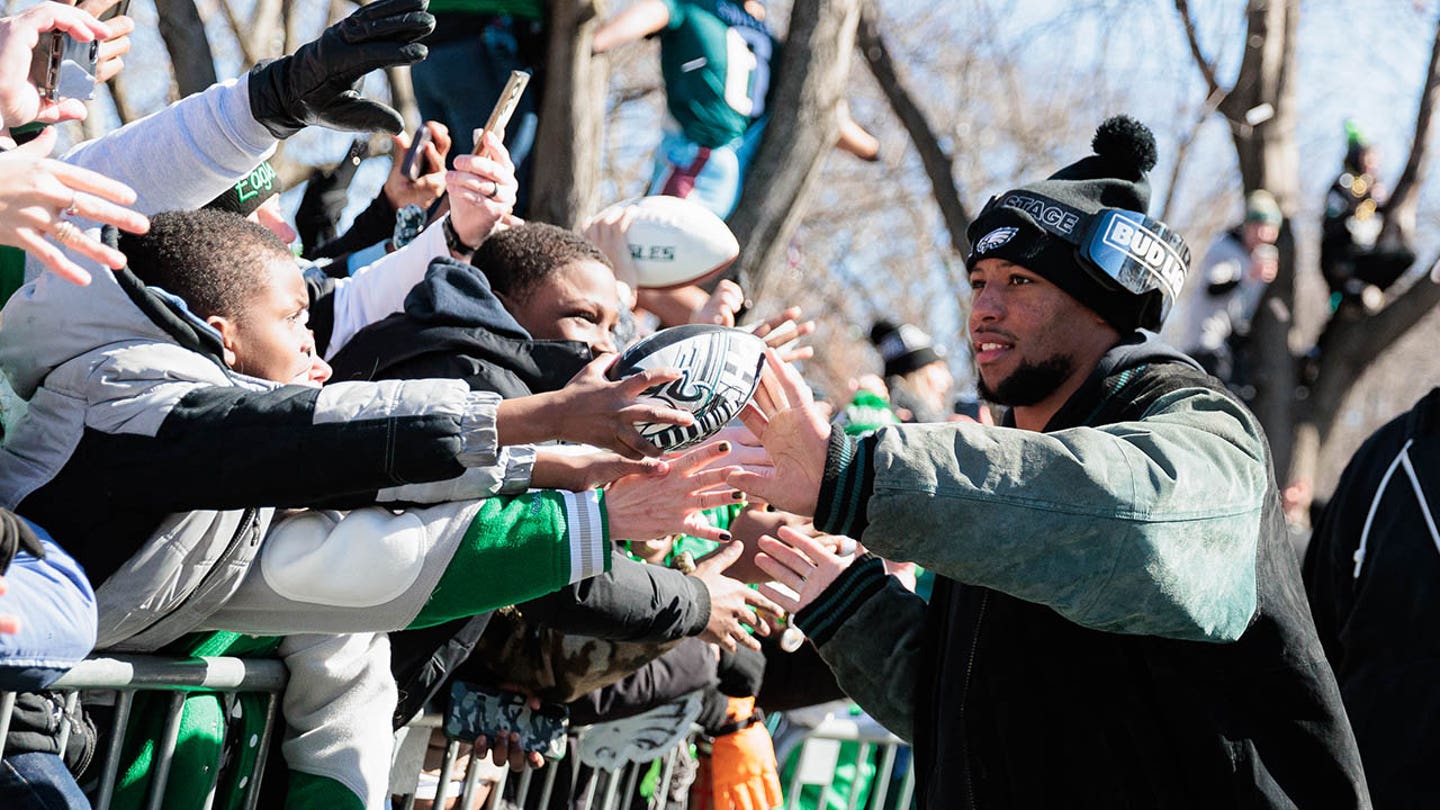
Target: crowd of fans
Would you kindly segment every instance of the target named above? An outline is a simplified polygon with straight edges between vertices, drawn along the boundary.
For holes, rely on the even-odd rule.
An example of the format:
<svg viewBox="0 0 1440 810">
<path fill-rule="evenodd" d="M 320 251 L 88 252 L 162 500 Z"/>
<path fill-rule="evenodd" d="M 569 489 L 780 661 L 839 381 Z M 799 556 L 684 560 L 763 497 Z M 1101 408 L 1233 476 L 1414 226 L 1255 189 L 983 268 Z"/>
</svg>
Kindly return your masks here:
<svg viewBox="0 0 1440 810">
<path fill-rule="evenodd" d="M 527 177 L 545 62 L 544 4 L 522 0 L 385 0 L 365 5 L 295 51 L 52 158 L 54 124 L 84 116 L 84 103 L 39 92 L 28 71 L 32 50 L 55 30 L 98 45 L 97 80 L 121 69 L 132 21 L 100 17 L 117 0 L 46 2 L 0 21 L 0 242 L 25 252 L 24 278 L 0 314 L 0 369 L 23 407 L 5 412 L 0 482 L 0 689 L 17 693 L 0 768 L 0 806 L 87 808 L 99 749 L 123 751 L 117 804 L 146 803 L 158 715 L 138 710 L 121 741 L 96 732 L 97 694 L 70 708 L 49 686 L 91 651 L 278 657 L 290 673 L 262 806 L 385 808 L 396 735 L 427 709 L 445 715 L 444 733 L 499 768 L 561 768 L 554 806 L 563 806 L 594 756 L 655 756 L 698 724 L 705 734 L 678 781 L 700 807 L 761 809 L 781 804 L 781 769 L 765 716 L 848 699 L 913 746 L 918 806 L 1364 807 L 1413 806 L 1437 790 L 1427 760 L 1434 724 L 1405 721 L 1436 699 L 1422 636 L 1429 614 L 1375 594 L 1399 578 L 1407 594 L 1434 590 L 1434 395 L 1361 449 L 1301 571 L 1289 544 L 1265 434 L 1245 406 L 1245 335 L 1278 262 L 1281 206 L 1262 190 L 1204 259 L 1205 306 L 1183 354 L 1158 339 L 1191 260 L 1183 238 L 1145 215 L 1156 145 L 1148 129 L 1123 115 L 1105 121 L 1085 158 L 995 197 L 969 228 L 970 341 L 982 401 L 957 401 L 943 350 L 918 326 L 881 321 L 870 331 L 884 374 L 859 375 L 840 402 L 818 402 L 795 364 L 814 354 L 798 307 L 748 327 L 770 346 L 753 403 L 717 436 L 686 452 L 662 455 L 635 423 L 688 424 L 694 417 L 646 395 L 680 370 L 607 378 L 614 355 L 645 333 L 690 321 L 735 326 L 748 302 L 736 283 L 667 291 L 639 289 L 620 210 L 577 231 L 525 220 Z M 690 196 L 724 217 L 733 210 L 764 126 L 769 70 L 780 47 L 755 0 L 641 0 L 597 28 L 595 53 L 658 35 L 671 124 L 659 145 L 651 193 Z M 309 126 L 393 136 L 394 160 L 382 190 L 343 234 L 334 227 L 349 168 L 316 175 L 294 225 L 280 211 L 275 145 Z M 243 741 L 265 718 L 256 704 L 202 693 L 185 700 L 186 745 L 163 798 L 173 808 L 239 794 Z M 1373 165 L 1356 134 L 1332 214 L 1353 242 L 1328 234 L 1324 266 L 1343 308 L 1392 283 L 1403 256 L 1358 244 L 1354 223 L 1374 211 Z M 367 72 L 411 64 L 426 133 L 405 133 L 399 114 L 355 89 Z M 489 97 L 446 91 L 458 71 L 495 96 L 515 68 L 538 74 L 508 133 L 480 132 Z M 846 121 L 839 146 L 874 160 L 874 138 Z M 418 136 L 428 141 L 408 168 L 399 157 Z M 874 775 L 859 768 L 845 778 L 863 793 Z"/>
</svg>

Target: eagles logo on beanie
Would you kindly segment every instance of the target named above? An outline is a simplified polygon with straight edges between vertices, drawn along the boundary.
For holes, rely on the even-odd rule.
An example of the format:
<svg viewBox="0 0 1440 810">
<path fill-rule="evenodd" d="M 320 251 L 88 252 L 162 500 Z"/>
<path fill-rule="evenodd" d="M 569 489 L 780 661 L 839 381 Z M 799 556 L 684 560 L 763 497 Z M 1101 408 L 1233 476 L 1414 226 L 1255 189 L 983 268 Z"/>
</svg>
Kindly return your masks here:
<svg viewBox="0 0 1440 810">
<path fill-rule="evenodd" d="M 1143 124 L 1127 116 L 1114 116 L 1100 125 L 1091 143 L 1094 153 L 1057 171 L 1047 179 L 1025 185 L 993 198 L 966 232 L 973 247 L 965 263 L 971 269 L 980 259 L 999 258 L 1023 267 L 1047 279 L 1106 320 L 1123 334 L 1153 320 L 1153 301 L 1106 283 L 1082 267 L 1076 250 L 1086 224 L 1076 213 L 1092 215 L 1107 207 L 1145 213 L 1151 192 L 1145 174 L 1155 165 L 1157 153 L 1153 134 Z M 1051 229 L 1071 236 L 1071 242 L 1052 233 Z"/>
<path fill-rule="evenodd" d="M 224 210 L 244 216 L 248 216 L 272 197 L 279 194 L 284 190 L 282 181 L 269 162 L 265 161 L 260 164 L 247 175 L 203 207 Z"/>
</svg>

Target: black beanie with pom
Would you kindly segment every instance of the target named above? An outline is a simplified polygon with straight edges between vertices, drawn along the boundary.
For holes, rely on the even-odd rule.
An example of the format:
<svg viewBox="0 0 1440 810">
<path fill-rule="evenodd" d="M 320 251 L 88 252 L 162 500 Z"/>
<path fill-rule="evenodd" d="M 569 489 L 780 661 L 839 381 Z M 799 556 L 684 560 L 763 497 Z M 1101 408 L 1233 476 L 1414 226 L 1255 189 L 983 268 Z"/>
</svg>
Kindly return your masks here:
<svg viewBox="0 0 1440 810">
<path fill-rule="evenodd" d="M 1014 263 L 1042 276 L 1091 309 L 1124 334 L 1136 329 L 1144 318 L 1149 301 L 1101 281 L 1080 267 L 1076 246 L 1042 228 L 1036 218 L 1044 216 L 1051 227 L 1083 229 L 1083 223 L 1074 223 L 1059 209 L 1045 210 L 1032 202 L 1031 193 L 1091 215 L 1106 207 L 1146 213 L 1150 192 L 1146 174 L 1156 163 L 1156 145 L 1151 131 L 1129 116 L 1113 116 L 1100 125 L 1092 141 L 1093 154 L 1065 167 L 1044 180 L 1028 184 L 996 197 L 971 224 L 967 234 L 972 245 L 967 268 L 984 258 L 998 258 Z M 1079 241 L 1082 233 L 1071 234 Z"/>
</svg>

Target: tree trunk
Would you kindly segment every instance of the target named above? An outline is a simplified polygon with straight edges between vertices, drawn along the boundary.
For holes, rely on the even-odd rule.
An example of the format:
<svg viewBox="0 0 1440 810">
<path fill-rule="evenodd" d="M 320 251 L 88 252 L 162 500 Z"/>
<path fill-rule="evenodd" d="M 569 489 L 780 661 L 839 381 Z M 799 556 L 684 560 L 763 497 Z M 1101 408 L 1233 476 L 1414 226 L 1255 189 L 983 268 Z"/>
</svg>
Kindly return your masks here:
<svg viewBox="0 0 1440 810">
<path fill-rule="evenodd" d="M 543 97 L 540 101 L 539 127 L 533 152 L 530 214 L 533 219 L 573 228 L 595 212 L 604 129 L 604 119 L 608 66 L 606 60 L 591 58 L 591 43 L 596 22 L 605 10 L 603 0 L 555 0 L 549 4 L 548 31 L 549 43 Z"/>
<path fill-rule="evenodd" d="M 1299 188 L 1298 150 L 1294 96 L 1295 38 L 1299 9 L 1298 0 L 1251 0 L 1247 12 L 1247 44 L 1235 84 L 1217 108 L 1230 123 L 1245 193 L 1263 188 L 1273 194 L 1286 218 L 1279 242 L 1280 266 L 1275 281 L 1270 284 L 1253 319 L 1249 342 L 1257 394 L 1251 406 L 1269 437 L 1276 471 L 1286 482 L 1300 475 L 1312 480 L 1314 460 L 1309 443 L 1294 441 L 1297 380 L 1297 362 L 1290 345 L 1293 327 L 1296 251 L 1289 219 L 1298 208 Z M 1291 453 L 1301 449 L 1300 459 L 1306 469 L 1293 469 Z"/>
<path fill-rule="evenodd" d="M 859 16 L 859 0 L 796 0 L 792 8 L 789 35 L 781 54 L 769 100 L 770 117 L 761 144 L 747 172 L 741 199 L 729 223 L 742 248 L 733 268 L 755 301 L 762 299 L 766 276 L 782 265 L 790 241 L 804 213 L 804 203 L 825 159 L 838 139 L 840 104 L 844 97 Z"/>
<path fill-rule="evenodd" d="M 159 30 L 172 61 L 179 97 L 184 97 L 205 89 L 217 81 L 213 55 L 205 33 L 204 23 L 193 0 L 156 0 Z"/>
</svg>

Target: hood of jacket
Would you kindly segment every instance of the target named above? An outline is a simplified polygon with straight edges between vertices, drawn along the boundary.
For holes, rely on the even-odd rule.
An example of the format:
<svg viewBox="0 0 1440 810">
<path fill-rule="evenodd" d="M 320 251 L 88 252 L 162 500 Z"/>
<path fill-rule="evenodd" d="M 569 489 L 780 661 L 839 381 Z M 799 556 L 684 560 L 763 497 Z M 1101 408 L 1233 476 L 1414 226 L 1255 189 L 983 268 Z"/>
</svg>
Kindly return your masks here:
<svg viewBox="0 0 1440 810">
<path fill-rule="evenodd" d="M 127 269 L 116 271 L 95 267 L 91 284 L 81 287 L 46 272 L 17 291 L 0 312 L 0 368 L 23 399 L 29 400 L 55 367 L 107 345 L 135 342 L 171 342 L 198 352 L 223 365 L 219 333 L 191 313 L 180 299 L 157 288 L 147 286 Z"/>
<path fill-rule="evenodd" d="M 421 325 L 478 327 L 504 337 L 527 340 L 532 337 L 513 317 L 498 299 L 484 273 L 470 264 L 444 257 L 433 260 L 423 281 L 410 291 L 404 302 L 404 313 Z"/>
<path fill-rule="evenodd" d="M 520 382 L 529 391 L 501 390 L 505 396 L 559 389 L 592 358 L 589 347 L 581 342 L 564 340 L 535 340 L 506 310 L 479 269 L 451 258 L 434 259 L 425 277 L 407 296 L 404 311 L 364 328 L 330 361 L 335 374 L 331 381 L 388 379 L 435 375 L 433 361 L 438 355 L 464 359 L 476 369 L 498 370 Z M 492 391 L 493 375 L 480 375 L 470 383 Z"/>
</svg>

